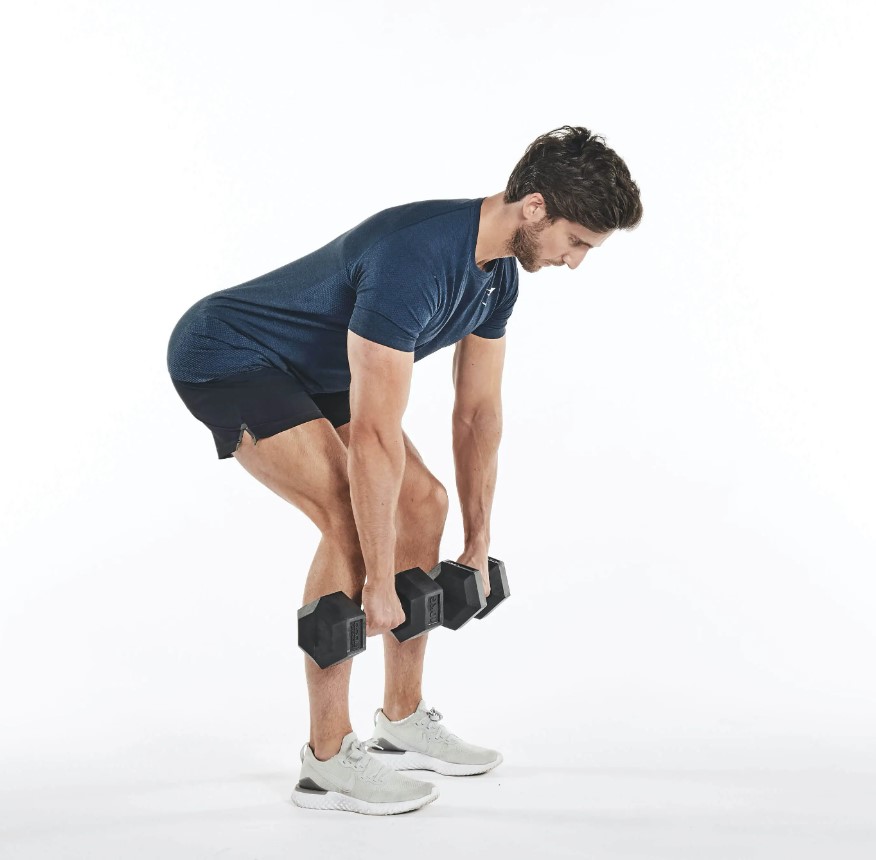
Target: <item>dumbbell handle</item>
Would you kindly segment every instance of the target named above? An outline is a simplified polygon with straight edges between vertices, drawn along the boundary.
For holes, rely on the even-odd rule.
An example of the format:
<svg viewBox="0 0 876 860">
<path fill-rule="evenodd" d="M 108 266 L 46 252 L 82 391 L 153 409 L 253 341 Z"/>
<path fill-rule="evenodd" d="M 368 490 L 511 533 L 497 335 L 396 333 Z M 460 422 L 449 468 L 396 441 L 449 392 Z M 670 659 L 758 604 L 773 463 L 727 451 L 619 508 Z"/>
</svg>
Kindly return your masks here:
<svg viewBox="0 0 876 860">
<path fill-rule="evenodd" d="M 486 607 L 475 616 L 478 620 L 482 620 L 510 595 L 504 563 L 500 560 L 488 556 L 488 573 L 491 591 L 487 598 Z"/>
</svg>

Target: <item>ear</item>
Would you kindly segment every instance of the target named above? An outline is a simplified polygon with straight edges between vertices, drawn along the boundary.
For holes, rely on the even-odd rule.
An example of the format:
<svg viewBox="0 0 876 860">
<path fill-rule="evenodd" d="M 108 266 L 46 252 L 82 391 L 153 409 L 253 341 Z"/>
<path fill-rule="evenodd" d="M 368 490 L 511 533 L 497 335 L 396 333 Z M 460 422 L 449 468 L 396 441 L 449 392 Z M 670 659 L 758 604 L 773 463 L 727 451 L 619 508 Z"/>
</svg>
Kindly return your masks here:
<svg viewBox="0 0 876 860">
<path fill-rule="evenodd" d="M 534 192 L 525 196 L 522 201 L 523 205 L 522 212 L 524 219 L 528 221 L 538 222 L 546 216 L 546 208 L 543 196 L 538 192 Z"/>
</svg>

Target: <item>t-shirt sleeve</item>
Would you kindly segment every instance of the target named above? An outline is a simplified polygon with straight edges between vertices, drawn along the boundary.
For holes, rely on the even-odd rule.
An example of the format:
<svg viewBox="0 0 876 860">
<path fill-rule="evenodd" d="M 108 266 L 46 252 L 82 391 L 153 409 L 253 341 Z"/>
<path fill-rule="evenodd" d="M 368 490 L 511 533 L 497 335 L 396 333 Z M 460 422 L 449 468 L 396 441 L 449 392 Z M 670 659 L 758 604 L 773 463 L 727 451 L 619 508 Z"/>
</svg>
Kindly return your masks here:
<svg viewBox="0 0 876 860">
<path fill-rule="evenodd" d="M 374 244 L 362 255 L 353 268 L 351 278 L 356 294 L 354 308 L 348 325 L 349 329 L 364 338 L 399 350 L 414 352 L 417 339 L 440 307 L 440 289 L 425 248 L 405 241 L 406 237 L 402 230 Z"/>
<path fill-rule="evenodd" d="M 512 277 L 505 294 L 499 301 L 491 314 L 473 333 L 481 337 L 493 339 L 499 338 L 505 335 L 507 323 L 511 315 L 518 296 L 518 274 L 515 266 Z"/>
</svg>

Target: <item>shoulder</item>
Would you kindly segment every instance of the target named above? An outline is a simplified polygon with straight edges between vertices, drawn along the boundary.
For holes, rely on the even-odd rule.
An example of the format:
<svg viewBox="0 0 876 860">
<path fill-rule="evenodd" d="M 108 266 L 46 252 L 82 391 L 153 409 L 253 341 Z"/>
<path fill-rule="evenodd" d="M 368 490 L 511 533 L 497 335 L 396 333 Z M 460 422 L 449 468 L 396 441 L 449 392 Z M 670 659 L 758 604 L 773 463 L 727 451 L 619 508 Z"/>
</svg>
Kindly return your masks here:
<svg viewBox="0 0 876 860">
<path fill-rule="evenodd" d="M 426 230 L 433 229 L 435 220 L 441 222 L 457 220 L 463 221 L 470 215 L 476 201 L 472 199 L 433 199 L 402 204 L 382 210 L 363 223 L 373 219 L 376 223 L 380 223 L 388 232 L 395 232 L 399 230 L 420 228 Z"/>
<path fill-rule="evenodd" d="M 369 253 L 374 254 L 387 249 L 405 256 L 416 256 L 466 241 L 471 229 L 471 215 L 475 200 L 469 199 L 438 199 L 412 202 L 383 209 L 363 221 L 345 234 L 344 243 L 349 256 L 358 257 Z"/>
</svg>

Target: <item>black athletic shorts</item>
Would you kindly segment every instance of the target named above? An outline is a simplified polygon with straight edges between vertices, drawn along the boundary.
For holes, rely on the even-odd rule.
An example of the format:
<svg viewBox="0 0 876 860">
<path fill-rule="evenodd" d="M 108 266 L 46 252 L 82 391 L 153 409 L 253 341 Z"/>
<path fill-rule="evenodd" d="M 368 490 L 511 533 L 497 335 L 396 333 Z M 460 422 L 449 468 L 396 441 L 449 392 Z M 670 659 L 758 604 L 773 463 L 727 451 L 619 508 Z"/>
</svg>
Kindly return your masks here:
<svg viewBox="0 0 876 860">
<path fill-rule="evenodd" d="M 278 369 L 265 367 L 238 373 L 202 383 L 190 383 L 170 378 L 176 390 L 191 413 L 211 430 L 219 459 L 230 458 L 239 445 L 246 430 L 255 442 L 311 420 L 326 417 L 336 428 L 350 422 L 349 391 L 308 395 L 298 378 Z"/>
</svg>

